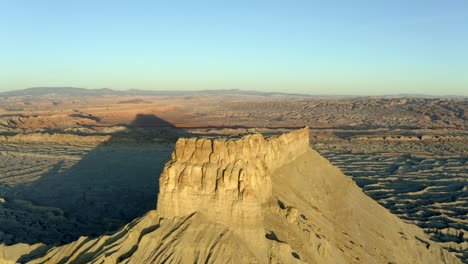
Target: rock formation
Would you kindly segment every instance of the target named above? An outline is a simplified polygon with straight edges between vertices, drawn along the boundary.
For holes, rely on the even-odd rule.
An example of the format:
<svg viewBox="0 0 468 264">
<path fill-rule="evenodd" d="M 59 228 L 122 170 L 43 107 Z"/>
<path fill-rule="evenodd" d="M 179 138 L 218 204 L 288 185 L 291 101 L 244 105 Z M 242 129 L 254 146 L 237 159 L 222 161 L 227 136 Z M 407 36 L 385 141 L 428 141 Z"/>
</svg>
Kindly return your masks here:
<svg viewBox="0 0 468 264">
<path fill-rule="evenodd" d="M 439 263 L 460 263 L 458 259 L 434 242 L 430 241 L 421 229 L 405 223 L 363 193 L 352 180 L 309 147 L 308 127 L 288 134 L 267 138 L 257 134 L 246 136 L 240 139 L 179 139 L 172 157 L 161 175 L 157 209 L 134 221 L 115 233 L 92 239 L 85 237 L 64 246 L 49 248 L 45 246 L 19 247 L 16 254 L 0 254 L 5 263 L 227 263 Z M 0 253 L 9 249 L 0 247 Z"/>
<path fill-rule="evenodd" d="M 166 166 L 160 178 L 160 191 L 157 208 L 162 217 L 176 217 L 185 216 L 195 212 L 201 213 L 214 222 L 226 225 L 237 231 L 244 241 L 253 247 L 263 249 L 255 252 L 266 252 L 265 235 L 263 225 L 262 204 L 268 201 L 272 194 L 272 185 L 271 172 L 306 152 L 309 147 L 307 128 L 287 134 L 267 139 L 258 134 L 246 136 L 238 140 L 202 139 L 193 138 L 187 139 L 179 139 L 171 160 Z"/>
</svg>

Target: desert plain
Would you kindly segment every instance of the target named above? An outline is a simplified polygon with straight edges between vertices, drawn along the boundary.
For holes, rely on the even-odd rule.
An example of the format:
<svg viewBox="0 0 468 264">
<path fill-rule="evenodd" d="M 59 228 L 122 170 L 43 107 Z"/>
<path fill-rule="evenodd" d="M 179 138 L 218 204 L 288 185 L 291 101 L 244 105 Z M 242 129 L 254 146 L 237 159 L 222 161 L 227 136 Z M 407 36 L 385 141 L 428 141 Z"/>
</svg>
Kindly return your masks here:
<svg viewBox="0 0 468 264">
<path fill-rule="evenodd" d="M 294 94 L 256 93 L 235 90 L 165 93 L 146 93 L 141 91 L 85 90 L 66 88 L 56 90 L 37 88 L 20 92 L 0 94 L 0 242 L 5 245 L 41 243 L 56 246 L 72 242 L 83 236 L 95 237 L 115 231 L 155 208 L 159 187 L 158 180 L 180 137 L 235 138 L 254 133 L 273 135 L 289 132 L 306 126 L 310 128 L 310 145 L 355 182 L 366 194 L 405 222 L 422 228 L 429 238 L 455 254 L 462 262 L 468 263 L 468 167 L 467 163 L 468 143 L 468 100 L 464 98 L 439 98 L 402 96 L 390 97 L 346 97 L 340 98 Z M 339 183 L 335 188 L 336 192 L 341 192 Z"/>
</svg>

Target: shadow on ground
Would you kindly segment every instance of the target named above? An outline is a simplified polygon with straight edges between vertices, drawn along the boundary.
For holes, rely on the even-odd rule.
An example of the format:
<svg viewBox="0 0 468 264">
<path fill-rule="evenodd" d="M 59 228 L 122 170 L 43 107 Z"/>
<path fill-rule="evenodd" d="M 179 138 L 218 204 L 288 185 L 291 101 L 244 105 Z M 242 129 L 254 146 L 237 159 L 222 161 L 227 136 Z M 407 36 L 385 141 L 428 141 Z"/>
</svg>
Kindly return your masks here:
<svg viewBox="0 0 468 264">
<path fill-rule="evenodd" d="M 11 198 L 19 197 L 26 202 L 16 202 L 9 205 L 14 218 L 24 218 L 19 221 L 22 225 L 0 227 L 0 241 L 2 232 L 13 234 L 12 243 L 22 242 L 31 244 L 41 242 L 46 244 L 55 245 L 71 242 L 81 236 L 97 236 L 109 231 L 114 231 L 139 216 L 156 207 L 156 201 L 159 190 L 158 182 L 159 176 L 165 164 L 170 158 L 175 141 L 180 137 L 187 137 L 191 135 L 180 129 L 175 128 L 172 124 L 153 115 L 147 115 L 139 114 L 126 130 L 113 136 L 108 140 L 98 145 L 84 156 L 73 166 L 65 169 L 63 162 L 59 162 L 51 169 L 37 180 L 30 183 L 19 186 L 10 192 Z"/>
</svg>

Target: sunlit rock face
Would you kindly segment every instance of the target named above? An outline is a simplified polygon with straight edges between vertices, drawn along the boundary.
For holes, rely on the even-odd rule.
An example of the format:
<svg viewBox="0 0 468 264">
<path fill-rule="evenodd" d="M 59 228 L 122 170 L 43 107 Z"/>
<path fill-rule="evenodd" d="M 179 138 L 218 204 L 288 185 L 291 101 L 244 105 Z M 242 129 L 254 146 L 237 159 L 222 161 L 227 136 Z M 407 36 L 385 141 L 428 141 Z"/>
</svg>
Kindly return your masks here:
<svg viewBox="0 0 468 264">
<path fill-rule="evenodd" d="M 236 215 L 243 215 L 246 221 L 255 221 L 259 216 L 260 208 L 254 209 L 271 197 L 271 172 L 277 168 L 301 155 L 309 148 L 308 144 L 309 134 L 308 127 L 294 132 L 266 139 L 260 134 L 249 135 L 237 140 L 183 138 L 178 140 L 172 159 L 166 166 L 160 178 L 160 191 L 157 208 L 161 215 L 167 217 L 187 215 L 195 211 L 202 212 L 210 216 L 214 220 L 225 223 L 227 219 L 231 219 Z"/>
<path fill-rule="evenodd" d="M 271 172 L 284 164 L 293 160 L 298 156 L 306 152 L 309 147 L 309 132 L 308 127 L 291 133 L 269 138 L 265 138 L 259 134 L 250 135 L 235 140 L 184 138 L 178 140 L 172 159 L 166 166 L 160 178 L 160 190 L 157 207 L 161 217 L 176 217 L 185 216 L 195 212 L 202 213 L 212 221 L 226 225 L 235 230 L 246 243 L 259 248 L 266 249 L 265 234 L 263 227 L 262 205 L 272 196 L 272 185 Z"/>
</svg>

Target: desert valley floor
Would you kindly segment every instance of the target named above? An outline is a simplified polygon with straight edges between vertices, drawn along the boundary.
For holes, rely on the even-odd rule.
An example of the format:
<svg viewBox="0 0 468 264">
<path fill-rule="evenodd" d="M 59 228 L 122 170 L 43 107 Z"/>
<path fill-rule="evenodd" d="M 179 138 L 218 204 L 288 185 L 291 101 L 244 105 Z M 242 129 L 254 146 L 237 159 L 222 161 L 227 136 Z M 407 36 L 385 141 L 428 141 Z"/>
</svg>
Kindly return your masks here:
<svg viewBox="0 0 468 264">
<path fill-rule="evenodd" d="M 158 179 L 175 146 L 176 138 L 195 136 L 213 137 L 221 135 L 234 138 L 251 133 L 276 134 L 290 131 L 299 127 L 310 126 L 311 146 L 355 181 L 365 193 L 404 221 L 421 227 L 433 241 L 439 242 L 464 262 L 468 264 L 468 144 L 466 130 L 468 123 L 468 101 L 463 99 L 379 98 L 334 99 L 279 95 L 244 95 L 235 91 L 230 94 L 152 96 L 132 95 L 118 95 L 75 97 L 69 95 L 11 96 L 0 97 L 0 242 L 9 245 L 17 243 L 60 245 L 74 241 L 81 236 L 97 236 L 114 231 L 156 207 L 158 188 Z"/>
</svg>

